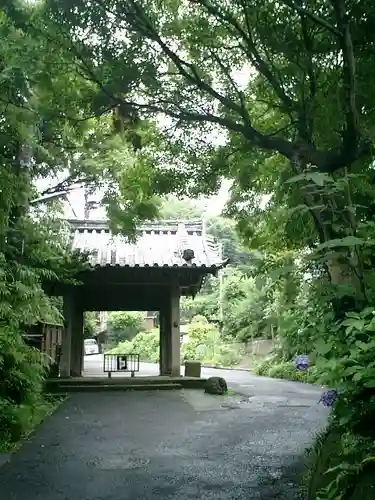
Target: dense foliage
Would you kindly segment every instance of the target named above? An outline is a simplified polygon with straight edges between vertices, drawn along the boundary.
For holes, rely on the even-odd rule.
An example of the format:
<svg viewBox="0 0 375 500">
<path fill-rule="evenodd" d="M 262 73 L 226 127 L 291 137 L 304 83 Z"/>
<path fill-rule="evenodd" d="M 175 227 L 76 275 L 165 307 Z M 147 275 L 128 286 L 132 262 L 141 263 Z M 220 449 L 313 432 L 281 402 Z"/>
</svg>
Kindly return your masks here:
<svg viewBox="0 0 375 500">
<path fill-rule="evenodd" d="M 160 342 L 159 329 L 151 329 L 153 330 L 144 331 L 137 334 L 131 341 L 127 340 L 121 342 L 114 348 L 109 351 L 110 353 L 117 354 L 124 354 L 137 353 L 142 361 L 159 362 L 159 348 Z"/>
<path fill-rule="evenodd" d="M 235 366 L 240 360 L 240 351 L 222 342 L 219 330 L 213 324 L 209 324 L 207 320 L 204 316 L 195 316 L 192 320 L 187 329 L 187 341 L 182 344 L 181 361 L 192 360 L 198 360 L 203 363 L 215 366 Z M 139 333 L 130 341 L 125 341 L 121 342 L 114 348 L 109 351 L 112 353 L 125 354 L 132 353 L 136 353 L 140 355 L 140 359 L 144 361 L 159 362 L 159 329 L 153 329 L 148 331 L 143 331 Z"/>
<path fill-rule="evenodd" d="M 233 181 L 226 216 L 234 220 L 246 245 L 254 251 L 251 264 L 245 251 L 245 267 L 226 276 L 219 291 L 207 282 L 207 294 L 196 302 L 183 304 L 190 319 L 198 312 L 221 321 L 221 334 L 241 341 L 261 335 L 278 337 L 279 347 L 274 360 L 290 370 L 295 355 L 306 354 L 317 375 L 324 374 L 324 382 L 338 390 L 330 424 L 344 442 L 349 467 L 334 471 L 328 490 L 317 494 L 317 498 L 350 498 L 359 475 L 373 462 L 368 421 L 374 417 L 372 314 L 374 299 L 374 216 L 375 200 L 373 163 L 374 77 L 374 5 L 367 0 L 251 1 L 184 0 L 74 1 L 51 0 L 24 5 L 11 1 L 0 13 L 0 115 L 0 325 L 2 342 L 23 352 L 18 341 L 11 345 L 9 333 L 19 338 L 23 323 L 48 318 L 58 312 L 40 286 L 46 278 L 68 279 L 78 264 L 58 238 L 50 238 L 55 230 L 30 213 L 30 203 L 37 194 L 36 179 L 49 175 L 61 177 L 44 195 L 84 183 L 102 188 L 113 229 L 134 235 L 138 222 L 159 216 L 164 211 L 160 195 L 197 196 L 216 193 L 223 177 Z M 211 223 L 211 234 L 233 231 L 222 218 Z M 1 394 L 2 406 L 18 406 L 10 391 Z M 243 254 L 225 241 L 226 247 L 242 263 Z M 39 383 L 39 368 L 35 365 L 35 392 Z M 29 386 L 25 388 L 25 400 L 29 401 Z M 10 429 L 11 416 L 4 424 Z"/>
<path fill-rule="evenodd" d="M 64 37 L 74 43 L 84 64 L 86 79 L 97 84 L 97 92 L 109 106 L 120 106 L 128 123 L 135 119 L 146 128 L 140 162 L 127 172 L 122 183 L 122 198 L 135 204 L 138 198 L 141 218 L 149 210 L 157 193 L 205 193 L 215 191 L 223 176 L 236 181 L 233 185 L 229 213 L 237 218 L 244 234 L 260 246 L 279 242 L 288 248 L 319 247 L 330 282 L 336 287 L 348 286 L 349 290 L 335 301 L 336 314 L 340 315 L 346 308 L 363 306 L 368 299 L 364 285 L 363 248 L 369 238 L 358 235 L 360 220 L 370 217 L 373 198 L 371 161 L 372 157 L 373 82 L 370 26 L 373 14 L 371 3 L 342 0 L 327 3 L 317 0 L 307 5 L 287 1 L 276 3 L 272 1 L 230 2 L 224 5 L 214 0 L 163 2 L 161 6 L 156 0 L 132 1 L 125 5 L 115 0 L 105 6 L 84 1 L 70 2 L 50 1 L 51 13 L 70 34 Z M 262 199 L 266 194 L 269 199 L 267 209 L 262 211 Z M 158 127 L 161 113 L 168 117 L 164 125 Z M 90 36 L 84 38 L 84 30 L 89 30 Z M 126 36 L 115 36 L 119 32 L 126 32 Z"/>
<path fill-rule="evenodd" d="M 88 137 L 93 138 L 94 128 L 85 122 L 85 127 L 80 121 L 85 105 L 82 93 L 86 83 L 74 72 L 68 52 L 52 47 L 48 22 L 44 22 L 38 6 L 23 6 L 15 1 L 0 11 L 0 30 L 2 42 L 0 49 L 0 233 L 0 400 L 0 450 L 16 440 L 50 409 L 42 392 L 43 382 L 48 370 L 39 353 L 25 345 L 22 336 L 28 326 L 40 322 L 61 323 L 61 303 L 46 294 L 47 284 L 52 281 L 70 281 L 77 272 L 85 266 L 85 258 L 69 251 L 66 228 L 61 221 L 61 207 L 57 201 L 50 201 L 46 208 L 42 197 L 65 188 L 77 181 L 98 179 L 104 170 L 103 163 L 98 162 L 96 169 L 89 172 L 85 165 L 83 152 L 93 155 L 92 144 L 87 142 Z M 68 176 L 66 181 L 58 182 L 55 186 L 43 193 L 38 190 L 38 180 L 49 174 L 52 179 L 60 173 Z"/>
<path fill-rule="evenodd" d="M 7 443 L 16 441 L 20 438 L 30 422 L 37 407 L 41 400 L 40 396 L 42 388 L 42 382 L 45 375 L 45 369 L 37 352 L 26 346 L 17 330 L 2 327 L 0 334 L 0 373 L 1 377 L 0 390 L 0 450 Z"/>
<path fill-rule="evenodd" d="M 152 0 L 121 2 L 114 0 L 105 6 L 86 2 L 52 2 L 55 16 L 71 31 L 88 27 L 96 39 L 77 37 L 82 57 L 105 89 L 109 89 L 108 67 L 117 74 L 131 74 L 126 56 L 142 42 L 142 52 L 138 54 L 141 71 L 133 73 L 136 84 L 125 87 L 122 81 L 111 81 L 110 94 L 131 114 L 148 124 L 150 134 L 143 148 L 143 162 L 123 186 L 123 194 L 133 192 L 136 178 L 149 179 L 138 192 L 143 204 L 151 203 L 156 193 L 208 193 L 216 190 L 222 176 L 235 180 L 227 213 L 238 220 L 239 228 L 250 246 L 262 250 L 265 265 L 259 269 L 262 286 L 249 282 L 242 301 L 235 301 L 241 321 L 231 320 L 226 332 L 242 336 L 249 330 L 245 319 L 252 304 L 251 333 L 276 324 L 281 346 L 279 358 L 287 363 L 296 354 L 309 353 L 313 363 L 317 354 L 315 344 L 332 338 L 334 344 L 342 342 L 354 354 L 350 336 L 343 322 L 348 314 L 359 314 L 373 303 L 375 283 L 373 277 L 373 137 L 371 129 L 374 115 L 373 41 L 372 26 L 375 12 L 372 3 L 348 0 L 301 2 L 280 1 L 220 2 L 209 0 L 158 2 Z M 343 408 L 348 420 L 365 419 L 367 410 L 372 414 L 373 391 L 363 386 L 363 370 L 369 369 L 363 357 L 351 366 L 353 390 L 339 394 L 335 415 Z M 338 372 L 331 382 L 338 386 L 345 376 L 339 369 L 346 362 L 342 352 L 336 348 L 330 361 Z M 275 279 L 272 273 L 277 271 L 274 255 L 285 257 L 283 274 Z M 349 498 L 339 481 L 339 492 L 327 492 L 328 498 Z M 169 117 L 164 126 L 156 128 L 154 120 L 159 112 Z M 260 291 L 256 301 L 246 302 L 256 288 Z M 114 37 L 116 30 L 126 30 L 126 37 Z M 371 353 L 371 341 L 365 337 L 362 341 Z M 366 412 L 354 410 L 359 399 Z M 92 63 L 101 59 L 99 68 Z M 358 426 L 350 432 L 355 436 Z"/>
<path fill-rule="evenodd" d="M 120 342 L 133 340 L 131 339 L 144 330 L 145 322 L 145 314 L 141 312 L 113 312 L 109 315 L 107 327 L 107 343 L 114 346 Z"/>
</svg>

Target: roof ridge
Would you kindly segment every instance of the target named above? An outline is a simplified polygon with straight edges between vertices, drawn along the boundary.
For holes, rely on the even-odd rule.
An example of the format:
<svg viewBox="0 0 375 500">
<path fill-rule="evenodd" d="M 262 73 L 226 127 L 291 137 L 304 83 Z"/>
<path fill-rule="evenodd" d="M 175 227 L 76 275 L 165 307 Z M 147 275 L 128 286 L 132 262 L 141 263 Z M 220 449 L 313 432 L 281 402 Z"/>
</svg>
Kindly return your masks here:
<svg viewBox="0 0 375 500">
<path fill-rule="evenodd" d="M 138 231 L 157 230 L 166 230 L 170 229 L 176 231 L 179 225 L 183 224 L 188 229 L 191 231 L 203 231 L 204 227 L 203 219 L 195 218 L 197 219 L 166 219 L 154 221 L 148 221 L 140 225 L 137 229 Z M 65 219 L 74 229 L 102 229 L 109 230 L 109 221 L 104 219 L 103 220 L 97 219 Z"/>
</svg>

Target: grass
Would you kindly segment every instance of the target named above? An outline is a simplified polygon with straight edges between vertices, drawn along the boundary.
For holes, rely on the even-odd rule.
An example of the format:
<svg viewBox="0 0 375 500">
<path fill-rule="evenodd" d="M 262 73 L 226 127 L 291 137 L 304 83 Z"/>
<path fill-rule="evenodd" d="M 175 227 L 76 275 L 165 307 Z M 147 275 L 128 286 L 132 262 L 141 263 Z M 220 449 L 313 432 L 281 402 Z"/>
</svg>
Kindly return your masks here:
<svg viewBox="0 0 375 500">
<path fill-rule="evenodd" d="M 33 410 L 27 409 L 27 417 L 23 421 L 19 439 L 15 441 L 0 441 L 0 453 L 14 453 L 21 447 L 23 443 L 33 435 L 39 425 L 47 418 L 53 414 L 66 398 L 66 396 L 58 396 L 46 394 L 41 402 L 37 404 Z"/>
</svg>

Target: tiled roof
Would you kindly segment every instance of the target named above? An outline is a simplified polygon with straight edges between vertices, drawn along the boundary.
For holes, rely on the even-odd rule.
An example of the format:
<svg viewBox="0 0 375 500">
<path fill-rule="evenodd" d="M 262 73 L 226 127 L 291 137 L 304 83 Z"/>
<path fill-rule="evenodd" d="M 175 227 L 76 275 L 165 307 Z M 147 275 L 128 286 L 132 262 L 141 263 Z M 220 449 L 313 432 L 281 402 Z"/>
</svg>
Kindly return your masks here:
<svg viewBox="0 0 375 500">
<path fill-rule="evenodd" d="M 135 243 L 127 241 L 125 237 L 111 234 L 107 222 L 102 220 L 69 220 L 72 230 L 72 245 L 74 249 L 91 252 L 90 262 L 92 266 L 126 266 L 135 267 L 156 266 L 179 267 L 183 266 L 202 267 L 219 267 L 223 265 L 220 245 L 211 237 L 205 234 L 204 225 L 201 220 L 152 222 L 139 227 L 139 234 Z M 184 249 L 194 251 L 194 258 L 188 263 L 183 257 Z"/>
</svg>

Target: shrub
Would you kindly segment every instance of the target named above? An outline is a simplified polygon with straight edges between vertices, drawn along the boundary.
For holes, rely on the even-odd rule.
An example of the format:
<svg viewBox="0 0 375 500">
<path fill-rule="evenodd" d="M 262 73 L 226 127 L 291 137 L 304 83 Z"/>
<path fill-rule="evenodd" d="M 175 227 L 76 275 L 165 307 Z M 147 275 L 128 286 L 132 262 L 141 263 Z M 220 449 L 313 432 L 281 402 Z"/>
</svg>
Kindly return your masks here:
<svg viewBox="0 0 375 500">
<path fill-rule="evenodd" d="M 308 383 L 316 383 L 319 379 L 319 373 L 316 367 L 312 366 L 304 370 L 297 369 L 294 362 L 283 362 L 275 363 L 273 359 L 268 359 L 257 366 L 255 370 L 255 374 L 261 376 L 265 376 L 273 378 L 283 379 Z"/>
<path fill-rule="evenodd" d="M 120 342 L 117 347 L 108 352 L 115 354 L 125 354 L 136 353 L 140 355 L 140 359 L 144 361 L 158 362 L 159 358 L 159 347 L 160 343 L 159 336 L 159 329 L 153 329 L 145 332 L 141 332 L 136 335 L 132 341 L 128 341 Z"/>
<path fill-rule="evenodd" d="M 374 339 L 375 325 L 375 313 L 372 307 L 359 312 L 349 312 L 344 321 L 332 325 L 330 334 L 315 343 L 316 358 L 316 370 L 321 373 L 321 381 L 332 389 L 324 394 L 321 402 L 332 405 L 328 429 L 324 440 L 318 437 L 315 446 L 316 453 L 311 456 L 311 467 L 308 480 L 309 500 L 317 498 L 322 500 L 345 499 L 362 499 L 373 498 L 373 480 L 375 448 L 374 443 L 375 433 L 373 424 L 375 413 L 374 389 L 375 385 L 375 343 Z"/>
<path fill-rule="evenodd" d="M 21 336 L 21 332 L 15 329 L 4 327 L 0 328 L 0 443 L 16 442 L 26 429 L 43 400 L 42 392 L 44 379 L 47 371 L 47 366 L 42 363 L 40 352 L 26 345 Z"/>
<path fill-rule="evenodd" d="M 140 312 L 126 312 L 114 312 L 110 314 L 107 328 L 108 342 L 113 345 L 125 341 L 130 341 L 139 333 L 144 329 L 144 314 Z"/>
<path fill-rule="evenodd" d="M 284 362 L 273 366 L 269 370 L 267 376 L 272 378 L 276 378 L 288 380 L 292 381 L 305 382 L 305 383 L 309 381 L 309 370 L 302 371 L 298 370 L 292 362 Z"/>
<path fill-rule="evenodd" d="M 197 315 L 193 317 L 191 321 L 191 324 L 208 324 L 208 322 L 207 318 L 203 315 Z"/>
<path fill-rule="evenodd" d="M 334 331 L 335 337 L 331 340 L 320 340 L 316 345 L 317 360 L 316 365 L 322 374 L 322 382 L 329 387 L 335 388 L 338 392 L 339 396 L 334 408 L 338 423 L 348 429 L 361 434 L 375 437 L 373 423 L 375 412 L 374 390 L 375 386 L 375 342 L 374 338 L 375 326 L 375 311 L 370 307 L 359 313 L 350 312 L 342 323 L 336 323 Z"/>
<path fill-rule="evenodd" d="M 268 357 L 256 365 L 254 369 L 254 374 L 258 375 L 259 376 L 268 376 L 269 371 L 271 367 L 275 364 L 275 361 L 273 357 Z"/>
<path fill-rule="evenodd" d="M 208 323 L 206 319 L 202 320 L 202 317 L 195 317 L 196 321 L 188 326 L 188 342 L 181 347 L 181 361 L 194 360 L 217 366 L 233 366 L 239 363 L 241 359 L 239 351 L 232 347 L 222 343 L 219 332 L 215 325 Z M 136 353 L 140 354 L 140 358 L 145 361 L 158 362 L 159 358 L 159 329 L 154 329 L 146 332 L 141 332 L 137 334 L 132 341 L 127 341 L 121 342 L 114 348 L 108 352 L 115 354 L 123 354 Z"/>
<path fill-rule="evenodd" d="M 241 356 L 239 352 L 232 347 L 228 346 L 224 344 L 218 345 L 215 349 L 215 353 L 212 358 L 205 358 L 205 363 L 216 366 L 231 367 L 237 365 L 241 360 Z"/>
<path fill-rule="evenodd" d="M 293 363 L 289 362 L 284 362 L 275 365 L 270 368 L 269 369 L 267 374 L 269 377 L 276 378 L 294 380 L 301 374 L 296 369 Z"/>
<path fill-rule="evenodd" d="M 182 349 L 181 356 L 183 360 L 196 360 L 203 361 L 212 358 L 215 354 L 215 350 L 220 343 L 220 335 L 215 325 L 208 323 L 206 319 L 205 321 L 194 322 L 189 325 L 188 330 L 188 343 L 182 345 Z"/>
<path fill-rule="evenodd" d="M 122 341 L 124 342 L 120 342 L 116 347 L 109 350 L 108 353 L 111 354 L 128 354 L 132 352 L 133 352 L 133 342 L 129 341 Z"/>
<path fill-rule="evenodd" d="M 335 499 L 368 500 L 373 499 L 373 490 L 374 456 L 375 452 L 374 441 L 370 438 L 348 432 L 331 422 L 324 432 L 317 435 L 314 445 L 307 452 L 309 467 L 306 477 L 306 499 L 311 500 L 331 500 Z"/>
</svg>

